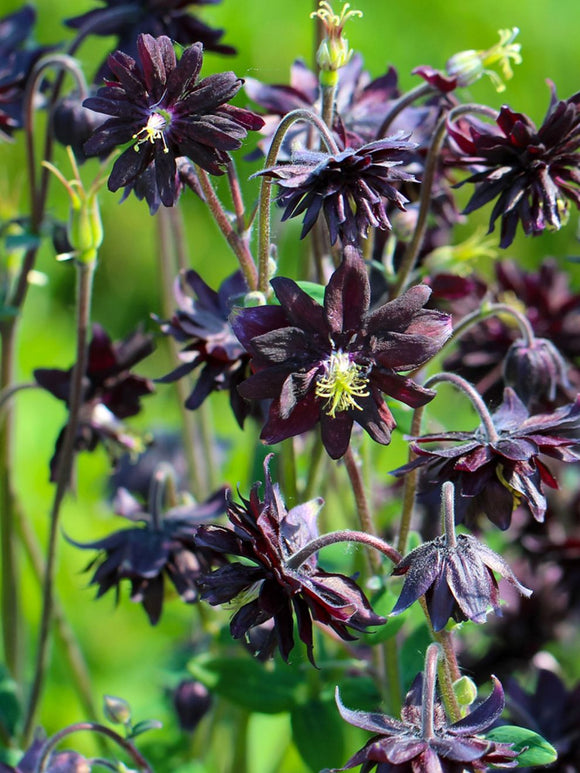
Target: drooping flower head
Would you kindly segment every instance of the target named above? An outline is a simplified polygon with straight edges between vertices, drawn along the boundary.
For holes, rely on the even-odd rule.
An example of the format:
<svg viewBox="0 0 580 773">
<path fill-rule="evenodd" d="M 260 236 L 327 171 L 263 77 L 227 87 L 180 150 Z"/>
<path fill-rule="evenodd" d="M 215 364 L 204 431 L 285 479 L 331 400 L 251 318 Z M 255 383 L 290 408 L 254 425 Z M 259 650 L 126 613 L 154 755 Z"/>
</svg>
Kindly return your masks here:
<svg viewBox="0 0 580 773">
<path fill-rule="evenodd" d="M 185 156 L 213 175 L 223 174 L 222 166 L 229 160 L 228 152 L 239 148 L 249 129 L 259 129 L 263 121 L 252 112 L 226 104 L 241 89 L 242 81 L 232 72 L 211 75 L 198 81 L 203 59 L 203 47 L 199 42 L 186 49 L 178 62 L 170 38 L 163 36 L 156 38 L 143 33 L 137 40 L 138 57 L 137 61 L 120 50 L 111 55 L 107 61 L 116 80 L 108 80 L 95 97 L 89 97 L 83 104 L 91 109 L 110 116 L 84 145 L 86 155 L 101 155 L 127 143 L 132 143 L 115 161 L 108 183 L 110 191 L 132 184 L 153 164 L 160 200 L 166 206 L 172 206 L 176 199 L 176 157 Z"/>
<path fill-rule="evenodd" d="M 15 129 L 22 128 L 23 118 L 23 102 L 27 81 L 35 63 L 48 48 L 26 46 L 36 19 L 36 11 L 27 5 L 19 10 L 0 19 L 0 139 L 9 140 Z"/>
<path fill-rule="evenodd" d="M 243 309 L 233 319 L 234 331 L 252 357 L 252 366 L 256 372 L 240 386 L 241 395 L 249 399 L 272 399 L 269 416 L 260 436 L 267 443 L 276 443 L 309 430 L 320 422 L 323 443 L 330 456 L 337 459 L 347 451 L 354 422 L 360 424 L 377 443 L 388 444 L 396 423 L 384 399 L 385 394 L 414 407 L 425 404 L 435 395 L 401 374 L 424 363 L 436 353 L 451 333 L 450 319 L 446 314 L 422 309 L 431 292 L 425 285 L 414 286 L 400 297 L 373 310 L 369 309 L 369 283 L 364 261 L 348 253 L 326 287 L 322 306 L 290 279 L 279 277 L 271 281 L 280 305 Z"/>
<path fill-rule="evenodd" d="M 349 148 L 334 154 L 311 151 L 297 151 L 290 162 L 263 169 L 259 174 L 269 176 L 278 183 L 280 190 L 276 200 L 284 210 L 282 221 L 305 213 L 301 237 L 306 237 L 322 211 L 329 229 L 332 245 L 340 237 L 343 244 L 357 244 L 361 238 L 365 238 L 370 227 L 391 230 L 391 224 L 386 211 L 387 202 L 402 211 L 407 200 L 397 187 L 403 182 L 416 181 L 414 176 L 400 167 L 405 163 L 406 155 L 417 146 L 398 136 L 373 142 L 355 149 Z"/>
<path fill-rule="evenodd" d="M 361 773 L 425 773 L 458 773 L 484 771 L 490 766 L 505 768 L 517 767 L 517 752 L 512 749 L 512 744 L 489 741 L 481 736 L 500 716 L 504 707 L 504 693 L 500 683 L 494 676 L 492 693 L 468 715 L 455 723 L 449 724 L 442 703 L 428 694 L 435 688 L 427 685 L 436 674 L 427 672 L 417 675 L 408 693 L 401 711 L 401 720 L 381 714 L 350 710 L 343 705 L 337 687 L 336 700 L 341 717 L 351 725 L 373 733 L 373 737 L 341 768 L 334 769 L 333 773 L 361 766 Z"/>
<path fill-rule="evenodd" d="M 458 521 L 483 513 L 501 529 L 509 528 L 513 509 L 523 501 L 527 504 L 536 520 L 542 521 L 547 508 L 544 485 L 557 488 L 557 482 L 548 468 L 539 457 L 543 455 L 567 462 L 579 461 L 580 452 L 574 448 L 580 442 L 580 396 L 574 403 L 561 407 L 550 413 L 531 415 L 512 388 L 505 388 L 503 402 L 491 416 L 494 429 L 493 437 L 482 425 L 472 432 L 453 431 L 422 436 L 414 439 L 412 447 L 417 459 L 395 470 L 393 474 L 402 475 L 414 468 L 422 468 L 421 486 L 426 490 L 440 487 L 446 481 L 454 482 L 456 489 L 455 507 Z M 433 442 L 447 445 L 426 449 L 421 444 Z"/>
<path fill-rule="evenodd" d="M 162 323 L 161 330 L 185 346 L 180 353 L 181 365 L 166 376 L 157 380 L 162 383 L 172 382 L 200 368 L 198 381 L 184 406 L 195 411 L 212 391 L 229 390 L 232 409 L 241 427 L 249 411 L 250 403 L 242 398 L 237 388 L 247 375 L 250 357 L 235 335 L 228 319 L 234 299 L 247 292 L 247 287 L 241 272 L 237 272 L 224 281 L 217 292 L 212 290 L 195 271 L 190 270 L 180 276 L 176 282 L 174 292 L 178 307 L 170 321 Z"/>
<path fill-rule="evenodd" d="M 90 773 L 92 761 L 74 751 L 52 751 L 43 766 L 45 773 Z M 0 773 L 35 773 L 44 757 L 46 738 L 43 730 L 38 729 L 32 742 L 17 764 L 13 766 L 0 761 Z"/>
<path fill-rule="evenodd" d="M 221 0 L 99 0 L 104 6 L 66 20 L 66 26 L 79 30 L 89 27 L 92 34 L 103 36 L 117 35 L 115 48 L 133 58 L 137 58 L 137 47 L 136 42 L 140 34 L 147 33 L 156 37 L 164 35 L 175 41 L 183 47 L 198 42 L 207 50 L 223 54 L 234 54 L 236 50 L 232 47 L 219 42 L 224 30 L 211 28 L 196 17 L 185 11 L 188 6 L 198 5 L 217 4 Z M 111 72 L 106 61 L 101 64 L 94 81 L 99 82 L 105 77 L 110 77 Z"/>
<path fill-rule="evenodd" d="M 469 133 L 450 127 L 449 132 L 464 155 L 455 159 L 456 164 L 473 167 L 476 172 L 460 184 L 474 183 L 476 188 L 463 213 L 467 214 L 494 200 L 489 230 L 493 231 L 497 219 L 501 218 L 501 247 L 506 248 L 512 243 L 519 222 L 527 235 L 536 235 L 547 229 L 557 230 L 567 221 L 569 200 L 580 208 L 580 154 L 580 94 L 576 94 L 566 100 L 558 100 L 552 89 L 552 99 L 546 116 L 539 130 L 527 115 L 513 111 L 507 106 L 503 106 L 497 119 L 498 129 L 470 128 Z"/>
<path fill-rule="evenodd" d="M 296 617 L 299 638 L 306 644 L 309 658 L 313 662 L 313 641 L 312 622 L 316 621 L 328 627 L 346 641 L 355 638 L 348 630 L 365 631 L 368 627 L 383 624 L 385 619 L 375 614 L 363 593 L 353 580 L 341 574 L 326 572 L 318 567 L 316 556 L 312 556 L 296 569 L 288 565 L 290 558 L 318 535 L 315 521 L 323 502 L 320 498 L 287 510 L 281 496 L 278 485 L 271 482 L 268 456 L 264 462 L 265 482 L 263 500 L 260 495 L 260 484 L 256 482 L 251 491 L 250 498 L 238 503 L 228 498 L 227 512 L 233 528 L 214 526 L 201 527 L 197 535 L 197 543 L 219 553 L 240 557 L 243 561 L 227 564 L 202 579 L 202 598 L 213 605 L 228 604 L 236 611 L 229 626 L 234 639 L 246 638 L 251 630 L 272 619 L 274 624 L 266 644 L 262 644 L 269 652 L 276 644 L 286 661 L 294 645 L 293 622 Z"/>
<path fill-rule="evenodd" d="M 223 563 L 222 556 L 196 544 L 195 535 L 200 525 L 216 518 L 225 510 L 225 489 L 219 490 L 201 505 L 187 502 L 160 513 L 158 501 L 151 501 L 147 509 L 123 488 L 117 492 L 114 505 L 116 514 L 140 525 L 118 531 L 102 539 L 86 543 L 79 543 L 69 538 L 69 542 L 79 548 L 99 551 L 97 555 L 87 566 L 87 570 L 95 569 L 90 584 L 98 586 L 97 599 L 114 587 L 118 598 L 122 580 L 129 580 L 131 587 L 131 601 L 141 603 L 152 625 L 157 623 L 161 615 L 164 598 L 164 578 L 169 579 L 183 601 L 191 604 L 199 599 L 199 577 L 210 570 L 212 566 Z"/>
<path fill-rule="evenodd" d="M 102 327 L 96 324 L 93 327 L 93 336 L 89 346 L 85 385 L 75 446 L 75 451 L 94 450 L 99 441 L 103 442 L 114 458 L 122 451 L 135 451 L 142 447 L 142 441 L 127 431 L 122 421 L 140 411 L 140 398 L 154 392 L 153 384 L 149 380 L 131 373 L 130 369 L 154 350 L 152 337 L 136 331 L 121 342 L 113 343 Z M 73 369 L 66 370 L 54 369 L 36 369 L 33 374 L 37 384 L 68 405 Z M 51 461 L 51 481 L 56 479 L 60 452 L 65 430 L 64 428 L 58 437 L 54 455 Z"/>
</svg>

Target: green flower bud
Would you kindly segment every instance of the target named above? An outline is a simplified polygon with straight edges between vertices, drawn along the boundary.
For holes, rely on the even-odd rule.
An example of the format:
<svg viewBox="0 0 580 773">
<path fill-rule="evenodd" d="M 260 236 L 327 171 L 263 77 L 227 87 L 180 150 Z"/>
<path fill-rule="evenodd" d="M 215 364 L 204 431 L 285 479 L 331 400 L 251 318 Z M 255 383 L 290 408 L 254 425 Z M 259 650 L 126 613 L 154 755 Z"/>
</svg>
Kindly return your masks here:
<svg viewBox="0 0 580 773">
<path fill-rule="evenodd" d="M 129 703 L 123 699 L 113 696 L 105 695 L 103 712 L 107 720 L 114 724 L 118 724 L 126 726 L 130 724 L 131 718 L 131 709 Z"/>
<path fill-rule="evenodd" d="M 321 20 L 324 26 L 326 34 L 319 47 L 317 54 L 317 62 L 321 70 L 320 81 L 323 86 L 336 86 L 336 72 L 347 64 L 351 58 L 353 53 L 349 46 L 348 40 L 342 36 L 344 25 L 349 18 L 362 17 L 362 12 L 357 10 L 349 10 L 349 4 L 345 3 L 340 14 L 335 14 L 330 3 L 325 0 L 320 0 L 319 9 L 311 14 L 309 18 L 317 18 Z"/>
<path fill-rule="evenodd" d="M 473 680 L 466 676 L 462 676 L 453 683 L 453 690 L 460 706 L 469 706 L 474 702 L 477 697 L 477 687 Z"/>
</svg>

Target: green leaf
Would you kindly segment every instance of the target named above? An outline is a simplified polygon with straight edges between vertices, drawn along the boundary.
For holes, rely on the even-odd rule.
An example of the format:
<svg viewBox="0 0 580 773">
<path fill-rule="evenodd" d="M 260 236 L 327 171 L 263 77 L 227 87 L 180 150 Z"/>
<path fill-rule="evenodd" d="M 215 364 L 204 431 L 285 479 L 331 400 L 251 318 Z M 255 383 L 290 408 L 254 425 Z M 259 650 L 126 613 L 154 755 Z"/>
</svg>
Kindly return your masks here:
<svg viewBox="0 0 580 773">
<path fill-rule="evenodd" d="M 291 714 L 292 733 L 294 742 L 302 758 L 311 770 L 318 773 L 322 768 L 341 765 L 345 756 L 344 751 L 343 724 L 334 701 L 325 701 L 313 700 L 295 707 Z"/>
<path fill-rule="evenodd" d="M 532 767 L 549 765 L 557 759 L 557 752 L 554 747 L 538 734 L 528 729 L 516 726 L 501 726 L 491 730 L 486 736 L 487 739 L 498 743 L 513 743 L 516 751 L 523 750 L 517 759 L 518 767 Z"/>
<path fill-rule="evenodd" d="M 325 286 L 315 283 L 307 281 L 298 281 L 297 283 L 300 288 L 318 303 L 322 306 L 324 302 Z"/>
<path fill-rule="evenodd" d="M 278 662 L 273 661 L 265 664 L 249 658 L 213 657 L 203 653 L 189 662 L 188 667 L 190 673 L 212 691 L 224 697 L 234 703 L 251 711 L 269 714 L 279 713 L 292 710 L 299 701 L 304 689 L 300 673 Z"/>
<path fill-rule="evenodd" d="M 0 665 L 0 723 L 9 737 L 14 737 L 21 714 L 21 707 L 18 698 L 17 684 L 9 675 L 4 667 Z"/>
<path fill-rule="evenodd" d="M 133 738 L 146 732 L 153 729 L 161 729 L 164 725 L 158 720 L 144 720 L 137 723 L 131 728 L 130 737 Z"/>
</svg>

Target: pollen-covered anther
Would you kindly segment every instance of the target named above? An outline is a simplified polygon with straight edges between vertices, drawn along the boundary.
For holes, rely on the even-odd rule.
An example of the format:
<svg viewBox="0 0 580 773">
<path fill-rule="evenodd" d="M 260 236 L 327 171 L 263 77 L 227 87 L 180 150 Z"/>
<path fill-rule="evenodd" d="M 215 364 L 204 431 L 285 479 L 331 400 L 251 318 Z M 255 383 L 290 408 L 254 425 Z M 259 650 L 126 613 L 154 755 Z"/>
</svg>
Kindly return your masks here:
<svg viewBox="0 0 580 773">
<path fill-rule="evenodd" d="M 357 404 L 356 399 L 366 397 L 370 394 L 367 388 L 368 380 L 364 367 L 353 361 L 348 354 L 341 351 L 331 353 L 329 359 L 324 362 L 324 375 L 318 379 L 315 391 L 316 396 L 327 400 L 324 407 L 327 414 L 334 418 L 337 412 L 352 409 L 362 410 L 361 406 Z"/>
<path fill-rule="evenodd" d="M 167 117 L 158 112 L 154 112 L 149 117 L 146 126 L 132 136 L 133 139 L 137 139 L 134 149 L 137 153 L 141 144 L 148 141 L 153 145 L 159 138 L 162 142 L 164 147 L 163 152 L 168 154 L 169 150 L 166 141 L 164 131 L 167 127 L 169 122 Z"/>
</svg>

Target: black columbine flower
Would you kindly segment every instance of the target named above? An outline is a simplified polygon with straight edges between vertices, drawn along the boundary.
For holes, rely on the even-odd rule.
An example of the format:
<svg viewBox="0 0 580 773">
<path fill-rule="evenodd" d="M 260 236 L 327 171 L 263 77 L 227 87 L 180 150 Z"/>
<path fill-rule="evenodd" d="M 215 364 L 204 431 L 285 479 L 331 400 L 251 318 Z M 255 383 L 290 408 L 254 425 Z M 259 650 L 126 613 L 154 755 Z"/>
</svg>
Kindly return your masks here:
<svg viewBox="0 0 580 773">
<path fill-rule="evenodd" d="M 229 390 L 230 402 L 236 419 L 241 427 L 249 412 L 250 404 L 240 396 L 237 388 L 247 375 L 250 358 L 234 333 L 228 319 L 234 299 L 247 293 L 247 286 L 241 272 L 237 272 L 224 281 L 217 292 L 211 289 L 194 270 L 189 270 L 181 275 L 176 282 L 174 292 L 178 308 L 171 319 L 161 325 L 162 331 L 184 346 L 179 356 L 182 364 L 166 376 L 157 380 L 162 383 L 172 382 L 200 368 L 199 378 L 184 406 L 194 411 L 212 391 Z"/>
<path fill-rule="evenodd" d="M 65 21 L 66 25 L 74 29 L 89 29 L 92 34 L 103 36 L 116 35 L 118 39 L 115 48 L 135 59 L 137 55 L 137 47 L 136 42 L 140 34 L 147 33 L 157 37 L 164 34 L 183 47 L 198 42 L 207 50 L 223 54 L 234 54 L 237 49 L 219 42 L 224 30 L 211 28 L 184 10 L 189 6 L 220 3 L 220 0 L 99 0 L 105 5 Z M 99 82 L 105 77 L 110 77 L 110 71 L 106 61 L 101 64 L 94 81 Z"/>
<path fill-rule="evenodd" d="M 101 326 L 94 324 L 93 336 L 89 345 L 85 385 L 75 445 L 77 451 L 94 450 L 100 440 L 115 458 L 121 450 L 133 451 L 141 449 L 142 441 L 127 431 L 121 421 L 138 413 L 140 409 L 140 398 L 154 391 L 151 381 L 131 373 L 130 369 L 154 350 L 152 337 L 137 330 L 121 342 L 113 343 Z M 68 404 L 73 369 L 66 370 L 54 369 L 36 369 L 33 375 L 39 386 L 49 391 L 52 395 Z M 57 440 L 54 454 L 50 464 L 52 482 L 56 479 L 59 457 L 65 430 L 63 428 Z"/>
<path fill-rule="evenodd" d="M 264 462 L 265 479 L 264 498 L 259 497 L 260 482 L 253 485 L 249 498 L 237 503 L 228 498 L 227 513 L 234 529 L 217 526 L 200 527 L 196 543 L 219 553 L 240 557 L 244 561 L 227 564 L 202 579 L 202 598 L 213 605 L 228 604 L 237 610 L 230 624 L 232 636 L 237 639 L 246 637 L 251 630 L 269 620 L 274 621 L 269 644 L 261 644 L 262 648 L 271 649 L 272 636 L 286 662 L 294 645 L 293 618 L 297 621 L 299 638 L 306 644 L 309 658 L 313 663 L 313 641 L 312 622 L 316 621 L 330 628 L 344 640 L 355 639 L 348 630 L 365 631 L 368 627 L 383 624 L 385 620 L 373 612 L 367 599 L 353 580 L 341 574 L 325 572 L 317 566 L 317 558 L 313 555 L 297 568 L 287 565 L 293 555 L 318 535 L 315 520 L 323 502 L 320 498 L 287 510 L 282 500 L 278 486 L 273 486 L 268 467 L 271 455 Z"/>
<path fill-rule="evenodd" d="M 415 460 L 394 471 L 394 475 L 402 475 L 415 468 L 422 468 L 421 486 L 426 491 L 447 481 L 454 482 L 456 491 L 455 504 L 458 522 L 466 515 L 474 516 L 482 512 L 502 530 L 509 527 L 513 510 L 522 500 L 526 502 L 536 520 L 543 521 L 547 506 L 543 486 L 557 488 L 557 482 L 539 456 L 544 455 L 567 462 L 580 460 L 580 452 L 572 447 L 580 443 L 580 396 L 574 403 L 561 407 L 550 413 L 531 415 L 512 388 L 505 388 L 503 402 L 491 416 L 496 432 L 492 438 L 482 425 L 472 432 L 446 432 L 414 438 L 412 449 L 418 455 Z M 454 443 L 451 447 L 425 449 L 420 444 L 432 442 Z"/>
<path fill-rule="evenodd" d="M 580 92 L 567 99 L 558 101 L 554 89 L 546 117 L 539 129 L 526 115 L 513 112 L 508 106 L 503 106 L 497 119 L 499 130 L 470 128 L 469 136 L 451 126 L 449 132 L 464 155 L 454 162 L 477 169 L 465 182 L 476 183 L 476 188 L 463 213 L 467 214 L 496 199 L 490 218 L 490 232 L 494 230 L 495 221 L 501 216 L 501 247 L 506 248 L 512 243 L 519 221 L 527 235 L 536 235 L 547 229 L 559 229 L 566 219 L 568 210 L 568 199 L 580 207 L 580 154 Z"/>
<path fill-rule="evenodd" d="M 470 534 L 458 534 L 450 541 L 447 534 L 425 543 L 409 553 L 393 570 L 393 575 L 406 577 L 401 593 L 391 614 L 398 615 L 424 595 L 434 630 L 441 631 L 451 617 L 458 623 L 468 619 L 476 623 L 485 623 L 490 606 L 496 614 L 501 615 L 499 587 L 494 572 L 510 582 L 525 596 L 530 596 L 532 591 L 520 584 L 504 559 Z"/>
<path fill-rule="evenodd" d="M 449 725 L 441 701 L 431 701 L 428 711 L 423 710 L 426 699 L 424 685 L 426 680 L 422 672 L 415 679 L 402 707 L 400 720 L 382 714 L 350 710 L 343 705 L 337 689 L 336 701 L 342 718 L 351 725 L 373 733 L 373 737 L 341 768 L 334 769 L 334 773 L 361 766 L 361 773 L 396 773 L 463 773 L 467 771 L 485 771 L 490 766 L 505 768 L 517 767 L 517 752 L 513 751 L 510 744 L 489 741 L 480 735 L 492 726 L 502 713 L 504 706 L 504 695 L 500 682 L 493 676 L 493 690 L 486 700 L 464 718 Z"/>
<path fill-rule="evenodd" d="M 197 82 L 203 59 L 203 46 L 197 43 L 185 49 L 178 63 L 170 38 L 163 36 L 156 38 L 144 33 L 137 41 L 138 61 L 119 50 L 108 58 L 109 66 L 116 79 L 108 81 L 98 92 L 96 97 L 89 97 L 83 104 L 95 111 L 113 116 L 102 124 L 84 146 L 86 155 L 100 155 L 127 143 L 132 143 L 114 163 L 108 183 L 111 192 L 132 184 L 153 164 L 155 171 L 155 180 L 161 201 L 166 206 L 172 206 L 176 199 L 176 157 L 186 156 L 208 172 L 218 175 L 223 173 L 222 166 L 229 160 L 228 151 L 239 148 L 249 129 L 259 129 L 263 123 L 261 118 L 249 111 L 226 104 L 241 89 L 242 81 L 232 72 L 211 75 Z"/>
<path fill-rule="evenodd" d="M 47 773 L 86 773 L 91 770 L 91 761 L 74 751 L 52 751 L 42 768 Z M 34 773 L 39 769 L 39 765 L 44 755 L 46 740 L 44 732 L 39 729 L 36 733 L 33 741 L 20 760 L 15 766 L 0 761 L 0 773 Z"/>
<path fill-rule="evenodd" d="M 347 254 L 326 287 L 323 305 L 318 304 L 291 279 L 279 277 L 271 281 L 280 305 L 242 309 L 233 319 L 234 332 L 253 357 L 252 366 L 256 372 L 240 386 L 241 395 L 250 399 L 272 399 L 268 418 L 260 438 L 271 444 L 307 431 L 320 421 L 322 440 L 329 455 L 336 460 L 347 451 L 354 421 L 362 426 L 377 443 L 388 444 L 396 423 L 383 397 L 383 393 L 414 407 L 426 404 L 435 394 L 399 373 L 418 367 L 434 356 L 451 333 L 450 319 L 446 314 L 422 309 L 431 292 L 425 285 L 415 286 L 398 298 L 369 311 L 369 283 L 365 265 L 360 258 Z"/>
<path fill-rule="evenodd" d="M 282 221 L 305 213 L 301 239 L 311 230 L 322 210 L 327 223 L 332 245 L 340 235 L 343 243 L 357 244 L 360 238 L 365 238 L 370 227 L 391 230 L 391 224 L 386 212 L 386 201 L 402 211 L 407 199 L 397 188 L 403 182 L 416 181 L 415 177 L 399 167 L 409 160 L 407 155 L 417 146 L 399 136 L 380 140 L 355 148 L 350 147 L 336 154 L 311 151 L 297 151 L 290 162 L 267 168 L 257 174 L 272 177 L 281 188 L 276 200 L 284 210 Z"/>
<path fill-rule="evenodd" d="M 30 35 L 36 18 L 36 13 L 33 7 L 27 5 L 21 9 L 0 19 L 0 139 L 10 139 L 15 129 L 22 128 L 23 116 L 23 103 L 27 81 L 34 65 L 41 55 L 51 49 L 38 47 L 34 48 L 26 47 L 26 42 Z"/>
<path fill-rule="evenodd" d="M 196 533 L 201 524 L 206 523 L 225 511 L 225 490 L 219 490 L 202 504 L 185 504 L 174 507 L 161 514 L 157 501 L 150 502 L 150 513 L 125 489 L 120 489 L 115 499 L 114 507 L 116 514 L 143 525 L 117 531 L 105 538 L 87 543 L 79 543 L 69 538 L 69 542 L 80 548 L 100 551 L 87 567 L 87 571 L 96 568 L 89 584 L 98 586 L 97 599 L 114 587 L 118 598 L 121 580 L 128 580 L 131 585 L 131 601 L 141 603 L 152 625 L 157 623 L 161 615 L 164 596 L 164 576 L 170 580 L 182 600 L 191 604 L 199 599 L 199 577 L 210 570 L 213 565 L 223 563 L 223 557 L 197 544 Z"/>
</svg>

